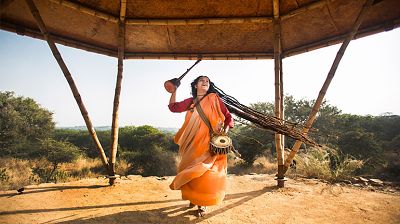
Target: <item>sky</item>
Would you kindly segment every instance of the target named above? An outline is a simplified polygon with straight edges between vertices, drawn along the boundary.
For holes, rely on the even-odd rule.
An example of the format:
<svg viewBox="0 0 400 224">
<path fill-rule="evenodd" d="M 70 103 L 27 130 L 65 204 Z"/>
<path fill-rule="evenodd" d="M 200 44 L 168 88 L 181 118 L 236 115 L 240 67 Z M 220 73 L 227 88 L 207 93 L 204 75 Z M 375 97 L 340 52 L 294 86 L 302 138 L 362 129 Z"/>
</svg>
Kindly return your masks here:
<svg viewBox="0 0 400 224">
<path fill-rule="evenodd" d="M 400 28 L 351 41 L 338 68 L 325 97 L 329 104 L 338 107 L 343 113 L 378 116 L 385 113 L 400 114 Z M 84 121 L 66 80 L 46 42 L 0 30 L 0 91 L 13 91 L 16 95 L 32 98 L 42 106 L 52 112 L 56 127 L 85 126 Z M 120 101 L 119 126 L 135 125 L 150 125 L 156 127 L 179 128 L 184 121 L 184 113 L 171 113 L 167 107 L 170 95 L 163 87 L 164 81 L 177 77 L 184 73 L 196 61 L 184 60 L 124 60 L 124 68 Z M 216 60 L 202 61 L 193 68 L 182 81 L 177 93 L 177 101 L 190 97 L 190 84 L 198 75 L 206 75 L 220 88 L 226 93 L 234 97 L 244 105 L 260 102 L 274 102 L 274 69 L 273 60 Z M 65 62 L 73 77 L 94 126 L 111 126 L 113 102 L 117 70 L 117 59 L 61 45 L 57 45 Z M 297 99 L 316 99 L 329 71 L 340 44 L 283 59 L 283 72 L 284 94 L 293 96 Z"/>
</svg>

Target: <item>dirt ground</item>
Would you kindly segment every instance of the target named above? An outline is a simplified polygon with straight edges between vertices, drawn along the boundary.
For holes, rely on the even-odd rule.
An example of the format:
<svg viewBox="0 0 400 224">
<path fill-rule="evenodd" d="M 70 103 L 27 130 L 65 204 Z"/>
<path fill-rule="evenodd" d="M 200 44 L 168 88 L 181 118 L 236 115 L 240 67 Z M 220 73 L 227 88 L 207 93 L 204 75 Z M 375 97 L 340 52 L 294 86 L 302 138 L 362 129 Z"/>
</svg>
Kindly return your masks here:
<svg viewBox="0 0 400 224">
<path fill-rule="evenodd" d="M 129 176 L 117 180 L 116 185 L 109 187 L 107 178 L 89 179 L 66 183 L 54 184 L 44 184 L 28 186 L 22 194 L 17 194 L 17 191 L 0 191 L 0 223 L 24 224 L 43 223 L 75 223 L 79 224 L 98 223 L 228 223 L 236 224 L 255 223 L 303 223 L 396 223 L 400 223 L 400 192 L 382 192 L 374 190 L 349 186 L 331 185 L 315 180 L 298 179 L 285 181 L 285 188 L 278 189 L 273 175 L 252 175 L 238 176 L 230 175 L 228 178 L 227 195 L 223 203 L 217 206 L 209 207 L 207 215 L 201 218 L 195 217 L 195 209 L 188 209 L 188 202 L 180 200 L 180 191 L 171 191 L 168 186 L 173 177 L 158 178 L 154 177 Z"/>
</svg>

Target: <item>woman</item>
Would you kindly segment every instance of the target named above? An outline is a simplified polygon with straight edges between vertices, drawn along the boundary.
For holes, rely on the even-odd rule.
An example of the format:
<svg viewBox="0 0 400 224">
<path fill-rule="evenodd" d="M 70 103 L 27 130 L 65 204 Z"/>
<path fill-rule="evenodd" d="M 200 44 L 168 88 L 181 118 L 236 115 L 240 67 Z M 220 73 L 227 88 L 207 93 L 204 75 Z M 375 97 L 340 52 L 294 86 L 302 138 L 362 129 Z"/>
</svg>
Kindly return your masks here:
<svg viewBox="0 0 400 224">
<path fill-rule="evenodd" d="M 200 105 L 206 116 L 210 122 L 214 132 L 223 132 L 227 133 L 229 129 L 233 127 L 233 120 L 231 115 L 224 104 L 215 92 L 214 85 L 207 76 L 199 76 L 191 83 L 192 93 L 193 97 L 184 100 L 180 102 L 176 102 L 176 87 L 170 98 L 169 109 L 173 112 L 183 112 L 187 110 L 184 123 L 175 136 L 174 140 L 179 146 L 179 152 L 181 159 L 178 168 L 178 173 L 170 185 L 171 190 L 181 190 L 183 200 L 190 200 L 190 207 L 198 206 L 198 216 L 204 216 L 206 212 L 206 206 L 216 205 L 222 201 L 225 195 L 225 185 L 227 170 L 227 155 L 216 155 L 212 156 L 209 151 L 210 131 L 208 127 L 199 115 L 196 106 L 196 102 Z"/>
</svg>

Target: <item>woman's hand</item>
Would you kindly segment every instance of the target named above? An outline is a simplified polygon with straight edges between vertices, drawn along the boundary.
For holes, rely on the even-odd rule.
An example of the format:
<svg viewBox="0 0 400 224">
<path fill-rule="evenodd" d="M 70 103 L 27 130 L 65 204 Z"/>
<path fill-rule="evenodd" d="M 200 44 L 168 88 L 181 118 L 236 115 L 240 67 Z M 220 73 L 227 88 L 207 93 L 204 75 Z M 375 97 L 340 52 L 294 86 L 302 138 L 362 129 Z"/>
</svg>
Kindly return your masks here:
<svg viewBox="0 0 400 224">
<path fill-rule="evenodd" d="M 223 128 L 224 123 L 220 120 L 218 120 L 218 121 L 215 128 L 216 132 L 216 133 L 220 134 L 224 133 L 224 126 Z"/>
<path fill-rule="evenodd" d="M 224 123 L 220 120 L 219 120 L 216 125 L 216 129 L 215 129 L 218 134 L 227 134 L 229 130 L 229 126 L 224 127 Z"/>
<path fill-rule="evenodd" d="M 228 125 L 227 125 L 224 130 L 225 134 L 227 134 L 230 128 Z"/>
</svg>

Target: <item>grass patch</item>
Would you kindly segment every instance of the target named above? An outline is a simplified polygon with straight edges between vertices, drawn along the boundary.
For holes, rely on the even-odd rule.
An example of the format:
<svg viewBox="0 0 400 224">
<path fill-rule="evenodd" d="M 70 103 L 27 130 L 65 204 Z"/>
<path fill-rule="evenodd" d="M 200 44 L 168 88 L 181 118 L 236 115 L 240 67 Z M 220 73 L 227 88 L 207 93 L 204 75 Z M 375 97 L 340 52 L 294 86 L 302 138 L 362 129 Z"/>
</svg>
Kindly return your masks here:
<svg viewBox="0 0 400 224">
<path fill-rule="evenodd" d="M 306 150 L 300 153 L 295 157 L 296 163 L 296 169 L 289 169 L 288 175 L 300 175 L 307 178 L 313 178 L 322 179 L 331 182 L 336 182 L 346 180 L 355 175 L 356 171 L 362 168 L 364 161 L 355 159 L 348 155 L 342 155 L 336 150 L 331 148 L 325 147 L 313 147 Z"/>
<path fill-rule="evenodd" d="M 253 164 L 251 165 L 246 164 L 243 160 L 239 159 L 228 158 L 228 173 L 233 174 L 239 175 L 243 175 L 252 173 L 263 174 L 272 174 L 277 173 L 277 165 L 276 161 L 272 160 L 272 161 L 269 159 L 265 157 L 260 157 L 255 160 Z"/>
<path fill-rule="evenodd" d="M 0 190 L 13 190 L 18 189 L 24 186 L 46 182 L 65 182 L 77 180 L 85 178 L 91 178 L 100 176 L 105 174 L 106 172 L 100 159 L 93 159 L 80 157 L 78 160 L 72 163 L 64 163 L 59 166 L 51 178 L 49 178 L 52 168 L 52 164 L 48 161 L 44 159 L 27 160 L 12 158 L 0 158 Z M 129 166 L 130 165 L 123 160 L 119 160 L 116 166 L 116 173 L 120 175 L 128 175 Z"/>
</svg>

